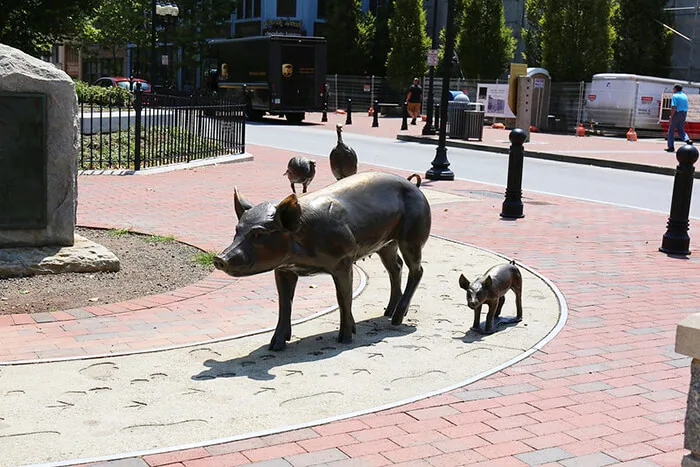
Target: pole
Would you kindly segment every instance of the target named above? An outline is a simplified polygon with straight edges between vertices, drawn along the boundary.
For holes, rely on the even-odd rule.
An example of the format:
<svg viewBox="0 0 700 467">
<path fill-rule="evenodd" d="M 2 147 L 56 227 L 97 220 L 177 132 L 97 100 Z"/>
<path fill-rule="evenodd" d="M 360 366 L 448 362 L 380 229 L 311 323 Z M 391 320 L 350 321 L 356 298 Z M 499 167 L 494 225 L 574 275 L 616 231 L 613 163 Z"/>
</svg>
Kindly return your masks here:
<svg viewBox="0 0 700 467">
<path fill-rule="evenodd" d="M 427 106 L 426 122 L 422 132 L 423 135 L 435 135 L 435 128 L 433 125 L 434 97 L 434 73 L 435 67 L 430 65 L 429 70 L 429 84 Z M 438 5 L 438 0 L 433 0 L 432 36 L 432 49 L 437 49 L 437 27 Z"/>
<path fill-rule="evenodd" d="M 448 0 L 447 7 L 446 41 L 445 45 L 444 60 L 448 61 L 443 71 L 442 88 L 440 107 L 441 114 L 440 118 L 439 137 L 435 158 L 431 163 L 432 168 L 426 171 L 426 178 L 430 180 L 454 180 L 454 173 L 448 168 L 450 164 L 447 157 L 446 140 L 446 131 L 449 89 L 455 38 L 455 27 L 454 20 L 455 0 Z"/>
<path fill-rule="evenodd" d="M 694 16 L 692 33 L 692 37 L 690 43 L 690 51 L 688 63 L 688 74 L 687 78 L 688 82 L 691 82 L 692 65 L 693 59 L 694 48 L 694 44 L 696 36 L 696 27 L 698 16 L 698 9 L 700 6 L 700 0 L 696 0 L 696 4 L 694 10 Z"/>
<path fill-rule="evenodd" d="M 151 82 L 152 86 L 155 86 L 157 79 L 157 71 L 156 32 L 156 0 L 152 0 L 151 23 L 152 55 L 152 59 L 150 77 Z"/>
</svg>

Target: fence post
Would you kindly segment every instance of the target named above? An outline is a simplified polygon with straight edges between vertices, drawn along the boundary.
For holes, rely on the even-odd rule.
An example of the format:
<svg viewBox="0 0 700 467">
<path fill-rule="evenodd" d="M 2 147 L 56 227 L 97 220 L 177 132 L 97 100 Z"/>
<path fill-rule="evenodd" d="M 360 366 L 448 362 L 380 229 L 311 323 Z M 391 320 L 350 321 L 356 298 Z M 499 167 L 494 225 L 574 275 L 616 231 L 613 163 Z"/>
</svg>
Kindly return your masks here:
<svg viewBox="0 0 700 467">
<path fill-rule="evenodd" d="M 662 244 L 659 250 L 667 254 L 690 255 L 690 239 L 688 234 L 690 209 L 694 174 L 695 170 L 693 165 L 698 159 L 698 150 L 689 142 L 677 150 L 676 157 L 679 163 L 676 169 L 670 212 L 667 225 L 667 230 L 663 237 Z"/>
<path fill-rule="evenodd" d="M 352 99 L 348 97 L 347 101 L 346 120 L 345 124 L 347 125 L 351 125 L 352 123 Z"/>
<path fill-rule="evenodd" d="M 135 120 L 135 126 L 134 165 L 134 170 L 136 171 L 140 170 L 141 164 L 141 122 L 142 98 L 141 83 L 137 82 L 134 102 Z"/>
</svg>

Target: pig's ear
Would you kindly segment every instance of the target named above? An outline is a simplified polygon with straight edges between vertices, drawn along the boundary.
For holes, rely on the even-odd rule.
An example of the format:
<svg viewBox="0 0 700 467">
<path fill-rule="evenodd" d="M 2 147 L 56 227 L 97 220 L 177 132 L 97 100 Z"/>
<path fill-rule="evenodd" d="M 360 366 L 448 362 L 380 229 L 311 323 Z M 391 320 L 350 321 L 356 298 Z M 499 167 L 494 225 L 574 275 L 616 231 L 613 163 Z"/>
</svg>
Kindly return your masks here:
<svg viewBox="0 0 700 467">
<path fill-rule="evenodd" d="M 462 273 L 459 278 L 459 283 L 460 287 L 464 289 L 464 290 L 468 290 L 469 286 L 469 282 L 466 277 L 465 277 Z"/>
<path fill-rule="evenodd" d="M 483 283 L 485 288 L 490 288 L 492 285 L 492 280 L 491 276 L 487 276 L 484 281 Z"/>
<path fill-rule="evenodd" d="M 301 210 L 296 194 L 290 194 L 277 205 L 277 216 L 284 229 L 294 232 L 298 231 L 301 225 Z"/>
<path fill-rule="evenodd" d="M 234 187 L 234 206 L 236 214 L 239 220 L 245 211 L 250 209 L 254 206 L 243 198 L 239 193 L 237 187 Z"/>
</svg>

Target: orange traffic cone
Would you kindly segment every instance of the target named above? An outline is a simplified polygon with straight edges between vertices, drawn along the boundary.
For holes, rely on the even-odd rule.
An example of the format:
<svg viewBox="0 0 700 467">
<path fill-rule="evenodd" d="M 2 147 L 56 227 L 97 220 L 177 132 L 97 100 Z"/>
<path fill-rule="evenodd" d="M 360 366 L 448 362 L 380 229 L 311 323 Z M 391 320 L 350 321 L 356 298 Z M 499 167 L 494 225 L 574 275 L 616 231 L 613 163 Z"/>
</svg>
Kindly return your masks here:
<svg viewBox="0 0 700 467">
<path fill-rule="evenodd" d="M 585 129 L 582 123 L 579 123 L 578 127 L 576 129 L 576 136 L 585 136 L 586 132 L 585 133 Z"/>
<path fill-rule="evenodd" d="M 626 134 L 627 141 L 637 141 L 637 135 L 636 131 L 632 128 L 630 128 Z"/>
</svg>

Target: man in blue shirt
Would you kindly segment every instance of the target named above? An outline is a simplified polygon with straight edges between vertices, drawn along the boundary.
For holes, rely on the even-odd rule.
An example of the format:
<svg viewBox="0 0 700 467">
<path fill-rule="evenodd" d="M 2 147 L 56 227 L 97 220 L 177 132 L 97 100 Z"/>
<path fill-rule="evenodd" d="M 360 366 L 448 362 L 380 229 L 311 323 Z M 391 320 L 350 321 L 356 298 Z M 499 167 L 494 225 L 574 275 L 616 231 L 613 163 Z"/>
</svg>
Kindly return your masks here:
<svg viewBox="0 0 700 467">
<path fill-rule="evenodd" d="M 688 143 L 689 139 L 684 129 L 688 108 L 688 99 L 686 94 L 682 92 L 682 86 L 679 84 L 675 84 L 673 88 L 674 93 L 671 102 L 671 111 L 669 121 L 669 127 L 667 141 L 668 146 L 666 150 L 668 152 L 674 152 L 675 131 L 677 130 L 679 137 L 684 141 Z"/>
</svg>

